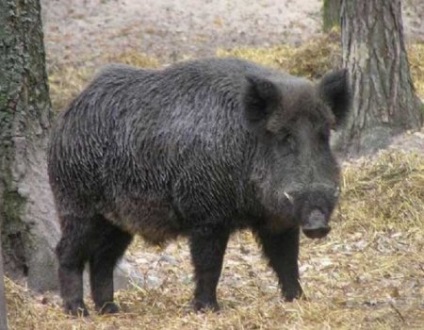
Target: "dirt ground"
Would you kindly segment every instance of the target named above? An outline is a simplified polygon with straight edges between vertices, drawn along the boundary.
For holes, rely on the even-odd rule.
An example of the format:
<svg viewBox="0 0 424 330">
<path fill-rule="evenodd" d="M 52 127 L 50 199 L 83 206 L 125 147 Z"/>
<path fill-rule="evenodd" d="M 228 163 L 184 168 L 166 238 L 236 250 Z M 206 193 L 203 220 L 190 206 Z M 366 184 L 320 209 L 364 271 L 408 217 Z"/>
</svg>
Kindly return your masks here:
<svg viewBox="0 0 424 330">
<path fill-rule="evenodd" d="M 105 53 L 116 53 L 125 50 L 137 50 L 170 62 L 187 57 L 213 56 L 217 48 L 228 48 L 245 45 L 254 46 L 267 46 L 284 43 L 298 44 L 321 33 L 321 11 L 322 1 L 318 0 L 135 0 L 41 0 L 48 61 L 50 65 L 63 64 L 100 64 L 98 59 Z M 409 41 L 424 41 L 424 2 L 420 0 L 404 0 L 404 9 L 405 33 Z"/>
</svg>

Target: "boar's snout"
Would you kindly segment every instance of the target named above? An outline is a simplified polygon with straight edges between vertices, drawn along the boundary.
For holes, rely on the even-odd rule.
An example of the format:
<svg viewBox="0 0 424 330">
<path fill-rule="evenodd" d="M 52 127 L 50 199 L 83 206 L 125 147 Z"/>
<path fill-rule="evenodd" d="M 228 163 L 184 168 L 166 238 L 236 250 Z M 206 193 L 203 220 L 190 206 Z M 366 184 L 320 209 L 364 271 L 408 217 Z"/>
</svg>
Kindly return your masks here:
<svg viewBox="0 0 424 330">
<path fill-rule="evenodd" d="M 295 217 L 298 219 L 298 223 L 305 235 L 309 238 L 323 238 L 330 232 L 331 228 L 328 224 L 332 212 L 337 202 L 340 188 L 332 186 L 326 185 L 324 186 L 319 186 L 301 193 L 291 192 L 293 193 L 285 192 L 284 195 L 286 199 L 293 207 Z"/>
<path fill-rule="evenodd" d="M 331 228 L 328 224 L 326 217 L 322 211 L 315 209 L 310 213 L 305 222 L 302 226 L 302 230 L 305 235 L 309 238 L 313 239 L 322 238 L 326 236 L 330 232 Z"/>
</svg>

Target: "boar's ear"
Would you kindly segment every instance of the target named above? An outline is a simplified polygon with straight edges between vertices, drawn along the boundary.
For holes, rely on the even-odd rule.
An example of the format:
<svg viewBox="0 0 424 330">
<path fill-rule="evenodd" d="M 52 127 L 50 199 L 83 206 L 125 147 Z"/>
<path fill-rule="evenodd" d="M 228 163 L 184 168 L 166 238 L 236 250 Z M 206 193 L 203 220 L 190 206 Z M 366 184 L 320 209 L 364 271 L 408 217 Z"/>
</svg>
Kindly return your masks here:
<svg viewBox="0 0 424 330">
<path fill-rule="evenodd" d="M 247 119 L 249 123 L 255 126 L 263 126 L 266 122 L 270 115 L 278 106 L 281 102 L 282 96 L 277 86 L 271 81 L 265 78 L 259 77 L 252 75 L 246 76 L 247 84 L 243 97 L 243 102 Z"/>
<path fill-rule="evenodd" d="M 349 86 L 349 78 L 347 69 L 343 69 L 328 73 L 322 78 L 319 84 L 319 90 L 320 94 L 324 101 L 329 105 L 333 112 L 335 116 L 336 120 L 336 126 L 340 126 L 348 116 L 351 100 L 351 92 Z"/>
</svg>

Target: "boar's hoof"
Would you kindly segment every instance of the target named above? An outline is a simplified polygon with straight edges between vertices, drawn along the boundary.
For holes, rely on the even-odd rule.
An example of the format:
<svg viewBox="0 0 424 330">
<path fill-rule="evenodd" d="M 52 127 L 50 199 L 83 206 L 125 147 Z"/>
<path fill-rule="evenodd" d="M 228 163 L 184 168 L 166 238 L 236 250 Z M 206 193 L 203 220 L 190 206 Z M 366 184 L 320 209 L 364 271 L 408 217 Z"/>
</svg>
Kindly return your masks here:
<svg viewBox="0 0 424 330">
<path fill-rule="evenodd" d="M 330 232 L 331 228 L 328 226 L 325 215 L 319 210 L 313 210 L 310 214 L 306 222 L 302 227 L 303 233 L 309 238 L 315 239 L 324 237 Z"/>
<path fill-rule="evenodd" d="M 112 302 L 108 302 L 99 308 L 97 308 L 98 313 L 101 314 L 112 314 L 120 312 L 119 311 L 119 307 L 114 303 Z"/>
<path fill-rule="evenodd" d="M 194 299 L 192 303 L 192 308 L 193 306 L 194 311 L 199 312 L 206 312 L 208 311 L 217 312 L 221 309 L 216 301 L 203 301 L 205 300 Z"/>
<path fill-rule="evenodd" d="M 284 301 L 287 302 L 293 302 L 294 300 L 303 301 L 310 301 L 310 299 L 308 299 L 304 293 L 302 293 L 299 295 L 288 297 L 284 297 Z"/>
<path fill-rule="evenodd" d="M 81 317 L 81 316 L 85 317 L 89 315 L 87 308 L 86 309 L 84 302 L 81 300 L 79 300 L 77 301 L 66 302 L 64 305 L 64 307 L 65 313 L 69 314 L 73 316 Z"/>
<path fill-rule="evenodd" d="M 284 301 L 289 302 L 291 302 L 296 299 L 302 299 L 303 301 L 304 295 L 302 289 L 299 284 L 299 286 L 294 288 L 283 290 L 283 295 Z"/>
<path fill-rule="evenodd" d="M 332 227 L 326 226 L 328 227 L 317 228 L 311 229 L 303 228 L 303 233 L 309 238 L 313 239 L 317 239 L 325 237 L 330 232 L 331 228 Z"/>
</svg>

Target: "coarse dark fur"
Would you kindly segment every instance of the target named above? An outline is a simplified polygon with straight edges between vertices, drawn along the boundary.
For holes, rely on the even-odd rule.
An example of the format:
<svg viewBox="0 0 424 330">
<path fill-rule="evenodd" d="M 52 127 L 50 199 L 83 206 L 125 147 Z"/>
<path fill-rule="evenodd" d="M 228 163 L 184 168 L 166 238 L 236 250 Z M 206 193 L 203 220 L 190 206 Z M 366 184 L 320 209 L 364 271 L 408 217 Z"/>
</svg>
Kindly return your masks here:
<svg viewBox="0 0 424 330">
<path fill-rule="evenodd" d="M 302 295 L 298 271 L 299 227 L 312 225 L 311 233 L 325 234 L 314 229 L 326 226 L 337 200 L 339 169 L 329 147 L 330 129 L 339 126 L 348 112 L 349 96 L 347 73 L 343 70 L 328 74 L 317 84 L 237 59 L 207 59 L 177 64 L 161 70 L 147 70 L 118 65 L 105 68 L 59 117 L 52 133 L 48 159 L 49 177 L 61 223 L 62 237 L 57 247 L 61 292 L 66 312 L 88 315 L 83 300 L 82 272 L 85 264 L 89 262 L 91 291 L 96 308 L 101 312 L 117 312 L 117 307 L 113 302 L 113 270 L 118 259 L 123 255 L 134 234 L 139 234 L 148 242 L 159 244 L 183 234 L 189 237 L 196 282 L 193 304 L 196 310 L 207 308 L 217 309 L 216 288 L 229 235 L 237 229 L 250 228 L 258 238 L 265 254 L 278 277 L 284 298 L 289 301 Z"/>
</svg>

